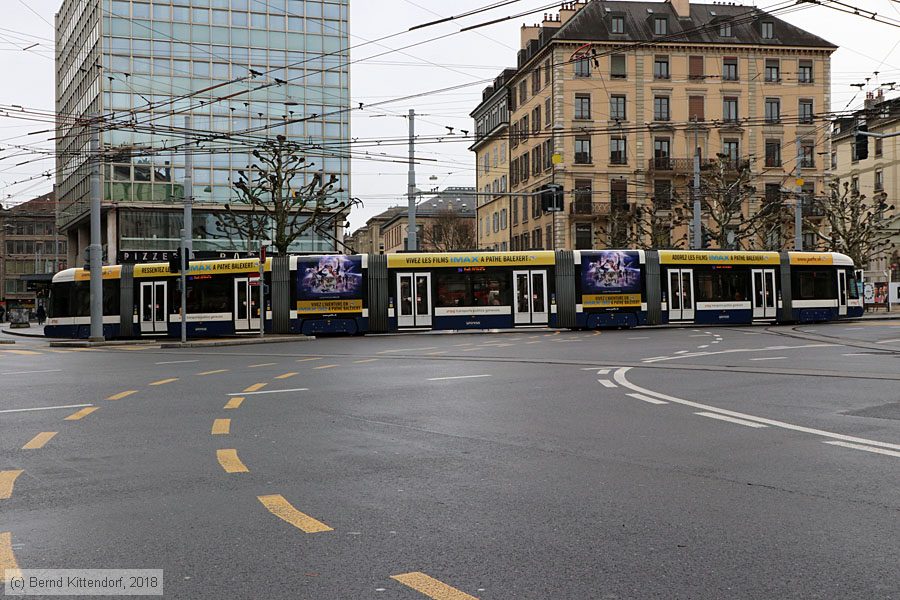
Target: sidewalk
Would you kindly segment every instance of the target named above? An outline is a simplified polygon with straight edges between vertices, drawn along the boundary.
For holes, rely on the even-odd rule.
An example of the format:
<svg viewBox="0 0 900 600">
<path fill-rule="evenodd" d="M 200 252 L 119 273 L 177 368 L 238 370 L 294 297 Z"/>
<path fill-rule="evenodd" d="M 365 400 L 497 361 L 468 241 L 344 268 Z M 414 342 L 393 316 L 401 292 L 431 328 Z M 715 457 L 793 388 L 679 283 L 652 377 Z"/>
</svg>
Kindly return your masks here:
<svg viewBox="0 0 900 600">
<path fill-rule="evenodd" d="M 891 320 L 900 319 L 900 306 L 895 306 L 889 311 L 882 309 L 872 310 L 865 312 L 860 318 L 864 320 Z"/>
<path fill-rule="evenodd" d="M 2 323 L 0 326 L 0 331 L 5 334 L 24 337 L 37 337 L 44 338 L 44 326 L 38 325 L 33 323 L 27 328 L 11 328 L 9 323 Z"/>
</svg>

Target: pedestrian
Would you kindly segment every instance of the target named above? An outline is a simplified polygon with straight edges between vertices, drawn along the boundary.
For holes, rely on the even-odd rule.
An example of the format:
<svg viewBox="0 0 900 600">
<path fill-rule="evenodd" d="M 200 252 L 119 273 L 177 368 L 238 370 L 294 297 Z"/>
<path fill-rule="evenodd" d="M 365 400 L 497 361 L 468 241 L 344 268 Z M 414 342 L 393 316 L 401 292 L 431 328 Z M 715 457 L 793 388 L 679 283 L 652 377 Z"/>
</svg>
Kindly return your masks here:
<svg viewBox="0 0 900 600">
<path fill-rule="evenodd" d="M 4 306 L 0 305 L 0 323 L 4 322 L 5 310 Z"/>
<path fill-rule="evenodd" d="M 40 305 L 37 310 L 36 317 L 37 315 L 38 325 L 43 326 L 46 319 L 46 312 L 44 306 Z"/>
</svg>

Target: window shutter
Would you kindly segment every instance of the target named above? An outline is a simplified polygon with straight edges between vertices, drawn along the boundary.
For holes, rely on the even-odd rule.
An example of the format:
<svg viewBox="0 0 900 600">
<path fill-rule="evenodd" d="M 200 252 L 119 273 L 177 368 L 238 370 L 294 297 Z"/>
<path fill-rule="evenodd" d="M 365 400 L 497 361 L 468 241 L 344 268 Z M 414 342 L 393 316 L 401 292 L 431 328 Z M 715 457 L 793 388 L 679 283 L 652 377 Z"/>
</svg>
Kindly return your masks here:
<svg viewBox="0 0 900 600">
<path fill-rule="evenodd" d="M 705 121 L 704 108 L 704 96 L 689 96 L 689 120 L 701 121 Z"/>
<path fill-rule="evenodd" d="M 702 79 L 704 76 L 704 60 L 703 56 L 689 56 L 689 77 L 692 79 Z"/>
</svg>

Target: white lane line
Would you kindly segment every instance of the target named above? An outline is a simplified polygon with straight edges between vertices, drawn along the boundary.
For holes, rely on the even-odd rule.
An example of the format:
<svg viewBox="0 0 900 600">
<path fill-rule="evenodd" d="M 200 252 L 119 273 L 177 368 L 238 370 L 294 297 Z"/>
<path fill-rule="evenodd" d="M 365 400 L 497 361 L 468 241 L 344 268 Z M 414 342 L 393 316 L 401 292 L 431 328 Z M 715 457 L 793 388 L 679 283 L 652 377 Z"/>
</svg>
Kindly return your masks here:
<svg viewBox="0 0 900 600">
<path fill-rule="evenodd" d="M 668 404 L 668 402 L 647 396 L 643 394 L 637 393 L 627 393 L 628 396 L 648 403 L 655 404 Z"/>
<path fill-rule="evenodd" d="M 57 372 L 61 372 L 61 369 L 50 369 L 46 370 L 36 370 L 26 371 L 6 372 L 0 373 L 0 375 L 14 375 L 31 374 L 46 373 Z"/>
<path fill-rule="evenodd" d="M 748 360 L 753 361 L 761 361 L 776 360 L 780 360 L 787 359 L 787 357 L 781 356 L 777 357 L 765 357 L 751 358 Z"/>
<path fill-rule="evenodd" d="M 712 344 L 716 344 L 720 343 L 721 340 L 717 339 L 714 340 L 710 343 Z"/>
<path fill-rule="evenodd" d="M 198 360 L 182 360 L 178 361 L 171 361 L 157 362 L 154 364 L 158 365 L 181 364 L 192 363 L 196 363 L 200 361 Z"/>
<path fill-rule="evenodd" d="M 644 388 L 628 381 L 624 375 L 632 368 L 626 366 L 618 369 L 614 375 L 614 379 L 621 385 L 637 392 L 701 410 L 734 417 L 785 429 L 838 440 L 857 443 L 900 451 L 900 445 L 841 434 L 793 424 L 768 418 L 758 417 L 744 413 L 733 411 L 679 398 Z"/>
<path fill-rule="evenodd" d="M 597 379 L 598 383 L 599 383 L 605 387 L 610 388 L 614 388 L 618 386 L 614 383 L 608 380 L 604 379 Z"/>
<path fill-rule="evenodd" d="M 665 361 L 683 358 L 691 358 L 727 354 L 738 353 L 759 352 L 777 350 L 789 350 L 824 347 L 832 347 L 839 346 L 839 344 L 821 343 L 815 344 L 808 344 L 796 346 L 771 346 L 759 348 L 741 348 L 718 351 L 697 352 L 679 355 L 653 357 L 641 360 L 646 363 Z"/>
<path fill-rule="evenodd" d="M 884 340 L 876 342 L 876 343 L 881 344 L 885 344 L 896 343 L 900 342 L 900 339 L 887 339 L 889 340 Z"/>
<path fill-rule="evenodd" d="M 386 350 L 378 352 L 377 354 L 383 354 L 399 352 L 416 352 L 428 350 L 434 350 L 439 347 L 423 347 L 421 348 L 407 348 Z"/>
<path fill-rule="evenodd" d="M 681 351 L 677 351 L 673 354 L 679 354 L 677 355 L 684 354 L 685 354 L 689 352 L 688 350 L 679 350 Z"/>
<path fill-rule="evenodd" d="M 431 381 L 454 380 L 457 379 L 478 378 L 491 377 L 491 375 L 489 374 L 482 374 L 478 375 L 471 375 L 455 376 L 441 377 L 429 378 L 426 380 Z"/>
<path fill-rule="evenodd" d="M 896 457 L 900 457 L 900 452 L 892 451 L 874 447 L 838 441 L 830 441 L 822 443 L 838 446 L 875 453 L 887 455 Z"/>
<path fill-rule="evenodd" d="M 303 391 L 308 391 L 308 388 L 292 388 L 294 389 L 274 390 L 248 392 L 232 393 L 226 394 L 229 396 L 240 396 L 255 395 L 270 394 L 283 393 Z"/>
<path fill-rule="evenodd" d="M 876 354 L 870 353 L 845 353 L 841 355 L 845 357 L 864 356 L 877 356 Z"/>
<path fill-rule="evenodd" d="M 610 369 L 601 369 L 597 371 L 597 375 L 608 375 L 610 371 Z"/>
<path fill-rule="evenodd" d="M 704 344 L 706 345 L 702 345 L 698 346 L 698 349 L 704 349 L 709 347 L 709 344 Z"/>
<path fill-rule="evenodd" d="M 628 340 L 645 340 L 650 339 L 649 337 L 629 337 Z"/>
<path fill-rule="evenodd" d="M 38 411 L 58 409 L 79 408 L 84 407 L 88 407 L 95 406 L 92 404 L 75 404 L 73 405 L 67 405 L 43 407 L 28 408 L 14 409 L 10 409 L 0 410 L 0 413 L 12 413 L 34 411 Z"/>
<path fill-rule="evenodd" d="M 696 337 L 709 337 L 705 334 L 699 334 L 695 335 L 690 335 L 688 336 L 693 338 Z"/>
<path fill-rule="evenodd" d="M 753 428 L 765 428 L 767 425 L 745 420 L 709 412 L 698 412 L 694 414 L 706 417 L 729 422 Z"/>
</svg>

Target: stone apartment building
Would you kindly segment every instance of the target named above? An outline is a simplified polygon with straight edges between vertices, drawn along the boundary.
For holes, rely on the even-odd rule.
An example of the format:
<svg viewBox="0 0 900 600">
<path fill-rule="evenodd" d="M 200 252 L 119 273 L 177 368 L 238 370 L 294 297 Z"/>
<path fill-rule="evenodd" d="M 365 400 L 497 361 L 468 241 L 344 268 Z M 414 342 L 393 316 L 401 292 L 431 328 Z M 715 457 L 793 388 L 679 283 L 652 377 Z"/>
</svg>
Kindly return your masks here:
<svg viewBox="0 0 900 600">
<path fill-rule="evenodd" d="M 480 250 L 506 251 L 510 248 L 511 231 L 509 220 L 510 205 L 509 188 L 509 105 L 508 82 L 516 73 L 516 69 L 505 69 L 482 94 L 482 103 L 469 115 L 475 120 L 475 142 L 469 149 L 478 156 L 476 177 L 477 203 L 477 245 Z"/>
<path fill-rule="evenodd" d="M 58 235 L 56 224 L 56 199 L 53 191 L 7 209 L 0 209 L 0 248 L 2 252 L 0 263 L 0 303 L 5 309 L 22 308 L 32 310 L 45 300 L 53 274 L 67 267 L 65 238 Z"/>
<path fill-rule="evenodd" d="M 452 250 L 473 250 L 475 245 L 476 199 L 475 189 L 470 187 L 449 187 L 418 203 L 416 216 L 418 249 L 422 251 L 449 250 L 436 248 L 429 230 L 438 222 L 445 226 L 449 225 L 470 231 L 471 244 L 465 244 L 470 247 L 457 247 Z M 405 208 L 394 214 L 380 225 L 380 244 L 386 253 L 405 252 L 408 224 L 408 214 Z"/>
<path fill-rule="evenodd" d="M 888 206 L 899 208 L 900 196 L 900 97 L 885 99 L 880 89 L 877 94 L 869 93 L 864 108 L 853 115 L 837 120 L 832 134 L 831 167 L 833 176 L 841 185 L 845 182 L 870 199 L 884 194 Z M 890 274 L 890 281 L 900 281 L 900 230 L 894 230 L 892 240 L 893 247 L 883 255 L 872 257 L 867 268 L 868 279 L 883 281 Z M 883 138 L 869 138 L 867 159 L 859 159 L 854 142 L 857 125 L 864 122 L 870 133 L 896 136 Z"/>
<path fill-rule="evenodd" d="M 511 249 L 605 247 L 604 233 L 615 219 L 632 218 L 638 209 L 661 215 L 668 239 L 659 246 L 674 245 L 689 238 L 688 218 L 678 222 L 667 213 L 673 194 L 687 199 L 692 176 L 694 148 L 699 145 L 704 162 L 719 154 L 727 155 L 735 166 L 750 164 L 757 192 L 746 209 L 751 212 L 793 187 L 799 156 L 806 195 L 822 190 L 830 145 L 827 122 L 816 116 L 830 108 L 830 56 L 836 46 L 751 6 L 691 3 L 687 0 L 659 2 L 609 2 L 596 0 L 565 4 L 558 15 L 547 15 L 541 24 L 522 27 L 516 72 L 502 76 L 503 90 L 492 89 L 472 115 L 482 115 L 502 92 L 509 97 L 509 240 Z M 480 191 L 496 175 L 484 170 L 498 140 L 490 136 L 471 147 L 478 157 Z M 563 185 L 564 203 L 562 212 L 543 212 L 538 191 L 551 182 Z M 789 246 L 794 232 L 783 231 L 780 245 Z"/>
</svg>

